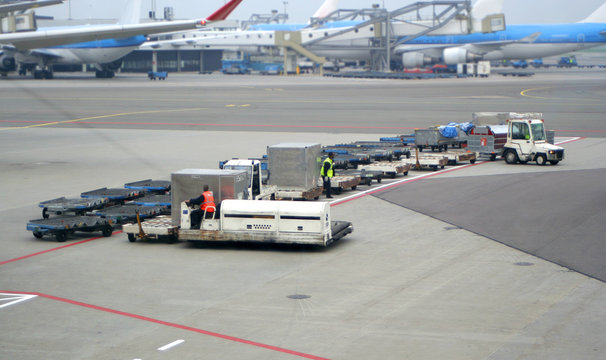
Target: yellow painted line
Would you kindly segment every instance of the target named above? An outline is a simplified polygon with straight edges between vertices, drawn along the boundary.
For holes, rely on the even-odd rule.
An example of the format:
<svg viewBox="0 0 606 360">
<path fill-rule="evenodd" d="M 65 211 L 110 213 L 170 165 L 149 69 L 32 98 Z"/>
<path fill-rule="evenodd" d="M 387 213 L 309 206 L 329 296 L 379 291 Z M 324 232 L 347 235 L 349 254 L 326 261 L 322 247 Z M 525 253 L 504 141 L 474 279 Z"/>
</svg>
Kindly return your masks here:
<svg viewBox="0 0 606 360">
<path fill-rule="evenodd" d="M 39 124 L 29 125 L 21 127 L 12 127 L 0 128 L 0 131 L 5 130 L 11 130 L 32 128 L 56 125 L 73 123 L 90 120 L 109 118 L 133 115 L 146 114 L 162 113 L 173 112 L 185 112 L 192 111 L 207 110 L 207 108 L 189 108 L 187 109 L 180 109 L 158 110 L 141 111 L 111 114 L 87 117 L 69 120 L 51 122 Z"/>
<path fill-rule="evenodd" d="M 551 87 L 546 87 L 527 89 L 520 92 L 520 95 L 526 97 L 541 99 L 550 99 L 546 97 L 542 97 L 526 94 L 529 92 L 554 88 L 553 86 L 549 86 Z"/>
</svg>

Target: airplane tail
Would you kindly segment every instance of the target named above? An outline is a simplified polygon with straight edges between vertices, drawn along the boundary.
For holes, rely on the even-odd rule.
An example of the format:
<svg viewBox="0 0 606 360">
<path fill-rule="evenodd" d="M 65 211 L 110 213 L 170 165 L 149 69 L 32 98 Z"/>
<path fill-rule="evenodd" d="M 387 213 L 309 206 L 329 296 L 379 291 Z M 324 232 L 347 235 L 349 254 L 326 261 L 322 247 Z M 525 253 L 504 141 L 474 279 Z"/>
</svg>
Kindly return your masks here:
<svg viewBox="0 0 606 360">
<path fill-rule="evenodd" d="M 498 14 L 503 13 L 503 4 L 504 0 L 478 0 L 473 6 L 471 11 L 473 19 L 482 19 L 489 15 Z"/>
<path fill-rule="evenodd" d="M 606 22 L 606 3 L 605 3 L 601 6 L 586 18 L 578 22 L 582 23 L 602 23 Z"/>
<path fill-rule="evenodd" d="M 339 0 L 325 0 L 312 16 L 312 17 L 317 18 L 323 18 L 327 16 L 338 9 L 338 6 Z"/>
<path fill-rule="evenodd" d="M 122 25 L 129 24 L 139 24 L 140 22 L 141 4 L 141 0 L 128 0 L 127 4 L 125 9 L 118 21 L 118 23 Z"/>
<path fill-rule="evenodd" d="M 225 20 L 230 13 L 243 1 L 241 0 L 231 0 L 216 11 L 208 17 L 205 19 L 209 21 L 214 21 Z"/>
</svg>

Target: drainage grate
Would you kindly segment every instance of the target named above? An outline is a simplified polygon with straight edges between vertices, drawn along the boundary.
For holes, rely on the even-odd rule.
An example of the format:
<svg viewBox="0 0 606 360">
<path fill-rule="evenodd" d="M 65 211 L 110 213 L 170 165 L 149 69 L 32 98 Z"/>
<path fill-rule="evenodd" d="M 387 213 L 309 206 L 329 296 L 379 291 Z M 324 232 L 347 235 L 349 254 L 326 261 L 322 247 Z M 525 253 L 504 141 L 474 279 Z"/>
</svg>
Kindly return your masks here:
<svg viewBox="0 0 606 360">
<path fill-rule="evenodd" d="M 518 262 L 514 263 L 514 265 L 521 266 L 533 266 L 534 264 L 535 263 L 527 262 Z"/>
<path fill-rule="evenodd" d="M 299 294 L 295 294 L 293 295 L 288 295 L 287 298 L 294 299 L 307 299 L 312 297 L 309 295 Z"/>
</svg>

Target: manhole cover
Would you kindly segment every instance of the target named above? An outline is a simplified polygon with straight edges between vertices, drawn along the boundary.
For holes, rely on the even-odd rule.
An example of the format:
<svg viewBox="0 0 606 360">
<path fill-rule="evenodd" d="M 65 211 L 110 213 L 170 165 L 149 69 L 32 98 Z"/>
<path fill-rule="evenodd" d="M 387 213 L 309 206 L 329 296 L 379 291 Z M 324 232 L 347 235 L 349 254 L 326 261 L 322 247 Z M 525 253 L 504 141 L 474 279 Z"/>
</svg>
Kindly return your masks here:
<svg viewBox="0 0 606 360">
<path fill-rule="evenodd" d="M 287 297 L 291 299 L 306 299 L 312 297 L 309 295 L 299 294 L 296 294 L 292 295 L 288 295 Z"/>
<path fill-rule="evenodd" d="M 530 266 L 534 265 L 533 263 L 529 262 L 516 262 L 515 265 L 520 266 Z"/>
</svg>

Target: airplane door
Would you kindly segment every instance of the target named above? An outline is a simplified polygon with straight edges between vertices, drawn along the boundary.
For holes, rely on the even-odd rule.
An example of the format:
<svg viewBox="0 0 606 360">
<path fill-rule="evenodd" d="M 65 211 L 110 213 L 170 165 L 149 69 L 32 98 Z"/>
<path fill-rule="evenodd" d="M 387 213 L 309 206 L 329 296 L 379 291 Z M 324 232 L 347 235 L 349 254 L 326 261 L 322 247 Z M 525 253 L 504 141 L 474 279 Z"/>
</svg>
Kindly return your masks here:
<svg viewBox="0 0 606 360">
<path fill-rule="evenodd" d="M 580 43 L 584 43 L 585 41 L 585 34 L 581 33 L 580 32 L 577 36 L 577 42 Z"/>
</svg>

